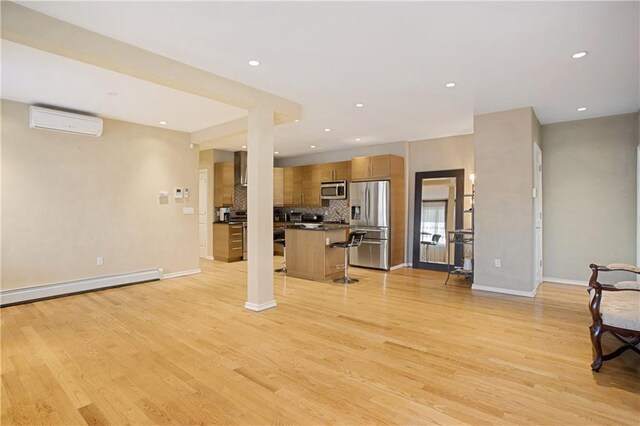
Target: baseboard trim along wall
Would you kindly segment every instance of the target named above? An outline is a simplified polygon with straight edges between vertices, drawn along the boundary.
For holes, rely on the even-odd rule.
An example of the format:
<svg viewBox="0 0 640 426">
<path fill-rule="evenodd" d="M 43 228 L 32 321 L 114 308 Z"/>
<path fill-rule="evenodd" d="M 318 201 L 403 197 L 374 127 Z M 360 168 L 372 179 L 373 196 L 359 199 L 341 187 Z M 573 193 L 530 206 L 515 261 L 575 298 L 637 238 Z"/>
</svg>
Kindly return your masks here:
<svg viewBox="0 0 640 426">
<path fill-rule="evenodd" d="M 403 263 L 394 266 L 390 268 L 390 271 L 392 271 L 403 268 L 407 267 L 408 265 L 407 263 Z"/>
<path fill-rule="evenodd" d="M 519 290 L 508 289 L 495 287 L 485 286 L 473 284 L 471 288 L 473 290 L 477 290 L 490 292 L 504 294 L 512 295 L 516 296 L 534 298 L 537 292 L 537 288 L 534 290 L 528 292 Z"/>
<path fill-rule="evenodd" d="M 56 283 L 42 285 L 34 287 L 6 290 L 0 292 L 0 306 L 15 304 L 29 301 L 33 301 L 84 292 L 100 289 L 157 280 L 162 279 L 163 273 L 162 268 L 154 269 L 122 274 L 99 277 Z"/>
<path fill-rule="evenodd" d="M 245 309 L 251 310 L 257 312 L 258 312 L 276 307 L 277 305 L 275 300 L 272 300 L 272 301 L 260 304 L 257 304 L 249 302 L 245 302 L 245 306 L 244 304 Z"/>
<path fill-rule="evenodd" d="M 201 269 L 197 268 L 199 269 L 196 269 L 181 271 L 165 274 L 162 275 L 160 279 L 168 279 L 180 277 L 190 275 L 201 273 Z"/>
<path fill-rule="evenodd" d="M 579 280 L 565 279 L 549 277 L 543 277 L 543 282 L 555 283 L 560 284 L 566 284 L 571 285 L 584 286 L 584 287 L 588 286 L 588 281 L 586 280 Z"/>
<path fill-rule="evenodd" d="M 212 256 L 208 256 L 208 255 L 206 256 L 200 256 L 200 258 L 203 258 L 209 260 L 214 260 L 214 257 Z"/>
</svg>

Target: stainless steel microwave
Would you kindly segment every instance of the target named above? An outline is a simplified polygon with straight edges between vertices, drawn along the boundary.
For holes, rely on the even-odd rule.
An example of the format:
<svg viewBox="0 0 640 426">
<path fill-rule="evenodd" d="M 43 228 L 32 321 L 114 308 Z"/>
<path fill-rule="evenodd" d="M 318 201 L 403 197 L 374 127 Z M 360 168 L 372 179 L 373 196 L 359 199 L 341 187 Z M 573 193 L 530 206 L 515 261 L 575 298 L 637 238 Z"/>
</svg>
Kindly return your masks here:
<svg viewBox="0 0 640 426">
<path fill-rule="evenodd" d="M 347 199 L 347 181 L 342 181 L 322 182 L 321 184 L 320 195 L 322 200 L 330 200 Z"/>
</svg>

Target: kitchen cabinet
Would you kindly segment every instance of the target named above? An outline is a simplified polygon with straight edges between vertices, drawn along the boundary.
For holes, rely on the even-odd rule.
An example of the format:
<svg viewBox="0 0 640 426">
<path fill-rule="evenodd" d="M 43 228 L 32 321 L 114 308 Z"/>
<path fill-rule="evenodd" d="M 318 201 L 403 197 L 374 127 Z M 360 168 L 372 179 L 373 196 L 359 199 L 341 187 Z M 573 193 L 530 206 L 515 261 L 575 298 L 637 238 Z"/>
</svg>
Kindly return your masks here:
<svg viewBox="0 0 640 426">
<path fill-rule="evenodd" d="M 303 178 L 303 169 L 302 165 L 297 167 L 288 167 L 283 169 L 283 201 L 285 206 L 302 206 Z"/>
<path fill-rule="evenodd" d="M 337 162 L 331 163 L 321 164 L 321 182 L 347 180 L 351 180 L 351 161 L 345 161 L 341 162 Z"/>
<path fill-rule="evenodd" d="M 227 262 L 233 262 L 242 260 L 243 252 L 242 224 L 213 223 L 213 255 L 215 260 Z"/>
<path fill-rule="evenodd" d="M 323 206 L 320 197 L 320 192 L 321 176 L 323 168 L 322 163 L 317 165 L 311 165 L 303 166 L 302 191 L 302 206 Z"/>
<path fill-rule="evenodd" d="M 214 163 L 214 207 L 232 207 L 234 202 L 234 163 Z"/>
<path fill-rule="evenodd" d="M 372 179 L 386 179 L 391 178 L 392 172 L 392 157 L 397 157 L 390 155 L 379 155 L 381 156 L 354 157 L 351 162 L 351 177 L 353 180 Z"/>
<path fill-rule="evenodd" d="M 284 168 L 273 168 L 273 205 L 279 207 L 284 206 Z"/>
</svg>

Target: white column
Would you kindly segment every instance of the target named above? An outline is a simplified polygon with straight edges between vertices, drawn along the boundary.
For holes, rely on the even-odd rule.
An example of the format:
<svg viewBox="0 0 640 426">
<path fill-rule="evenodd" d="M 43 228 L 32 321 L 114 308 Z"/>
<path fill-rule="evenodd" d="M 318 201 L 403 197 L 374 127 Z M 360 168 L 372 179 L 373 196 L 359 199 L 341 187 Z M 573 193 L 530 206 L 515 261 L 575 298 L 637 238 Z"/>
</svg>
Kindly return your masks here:
<svg viewBox="0 0 640 426">
<path fill-rule="evenodd" d="M 248 147 L 248 172 L 247 176 L 248 186 L 247 212 L 248 218 L 248 272 L 246 309 L 260 311 L 275 307 L 276 303 L 273 292 L 273 145 L 274 112 L 273 105 L 259 104 L 249 110 L 247 123 Z"/>
</svg>

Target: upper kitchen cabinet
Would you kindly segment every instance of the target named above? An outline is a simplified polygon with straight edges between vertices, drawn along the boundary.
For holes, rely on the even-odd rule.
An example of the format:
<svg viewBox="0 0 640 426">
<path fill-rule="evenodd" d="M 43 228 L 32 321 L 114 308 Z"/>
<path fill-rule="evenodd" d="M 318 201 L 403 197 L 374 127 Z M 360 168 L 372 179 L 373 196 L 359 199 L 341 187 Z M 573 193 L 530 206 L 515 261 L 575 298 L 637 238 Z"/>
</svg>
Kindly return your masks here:
<svg viewBox="0 0 640 426">
<path fill-rule="evenodd" d="M 321 181 L 324 182 L 330 181 L 351 180 L 351 161 L 342 161 L 344 162 L 327 163 L 321 165 Z"/>
<path fill-rule="evenodd" d="M 232 207 L 234 200 L 234 163 L 214 163 L 214 207 Z"/>
<path fill-rule="evenodd" d="M 317 165 L 311 165 L 303 166 L 303 174 L 302 185 L 303 189 L 302 194 L 302 206 L 322 206 L 320 195 L 320 185 L 322 181 L 323 164 L 319 164 Z"/>
<path fill-rule="evenodd" d="M 303 188 L 303 166 L 298 167 L 286 167 L 283 171 L 283 204 L 286 206 L 302 206 Z"/>
<path fill-rule="evenodd" d="M 389 179 L 392 177 L 392 173 L 395 163 L 402 162 L 402 167 L 404 167 L 402 158 L 394 155 L 379 155 L 381 156 L 354 157 L 351 162 L 351 178 L 354 180 L 377 179 Z"/>
<path fill-rule="evenodd" d="M 273 205 L 279 207 L 284 205 L 284 168 L 273 168 Z"/>
</svg>

